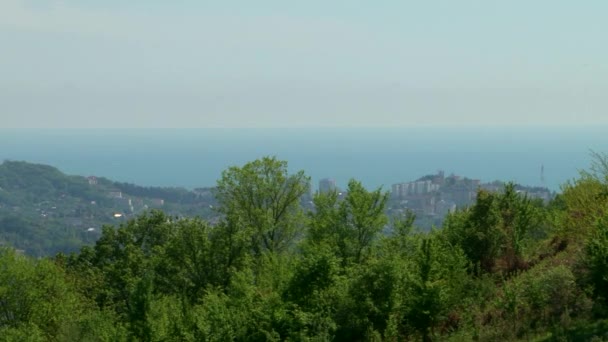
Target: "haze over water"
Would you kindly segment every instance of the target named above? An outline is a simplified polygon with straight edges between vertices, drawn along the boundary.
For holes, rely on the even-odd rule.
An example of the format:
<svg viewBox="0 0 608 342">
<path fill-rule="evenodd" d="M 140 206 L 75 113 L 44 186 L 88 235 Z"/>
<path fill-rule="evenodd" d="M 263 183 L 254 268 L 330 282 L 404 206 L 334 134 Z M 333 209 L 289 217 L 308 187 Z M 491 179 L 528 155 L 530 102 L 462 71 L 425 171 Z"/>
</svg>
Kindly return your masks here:
<svg viewBox="0 0 608 342">
<path fill-rule="evenodd" d="M 213 186 L 223 170 L 232 165 L 239 165 L 266 155 L 273 155 L 288 161 L 291 171 L 303 169 L 312 178 L 315 189 L 319 179 L 327 177 L 336 179 L 339 186 L 344 186 L 351 177 L 360 180 L 368 187 L 384 186 L 388 190 L 393 183 L 413 180 L 423 175 L 440 170 L 484 181 L 500 180 L 517 182 L 526 185 L 541 185 L 540 168 L 545 165 L 545 186 L 558 191 L 560 185 L 578 175 L 578 170 L 588 168 L 590 160 L 589 150 L 605 151 L 608 143 L 606 126 L 584 127 L 542 127 L 518 126 L 498 127 L 417 126 L 395 128 L 327 128 L 193 129 L 93 129 L 75 130 L 13 129 L 0 130 L 0 159 L 19 160 L 50 164 L 69 174 L 104 176 L 114 180 L 152 186 L 181 186 L 189 188 Z"/>
</svg>

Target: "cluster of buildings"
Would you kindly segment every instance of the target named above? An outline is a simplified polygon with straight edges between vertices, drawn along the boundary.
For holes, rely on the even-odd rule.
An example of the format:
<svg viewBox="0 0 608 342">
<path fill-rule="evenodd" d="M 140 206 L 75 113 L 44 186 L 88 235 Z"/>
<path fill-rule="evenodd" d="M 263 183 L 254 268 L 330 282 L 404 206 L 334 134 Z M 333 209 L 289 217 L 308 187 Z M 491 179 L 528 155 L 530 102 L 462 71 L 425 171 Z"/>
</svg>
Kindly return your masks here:
<svg viewBox="0 0 608 342">
<path fill-rule="evenodd" d="M 395 198 L 404 198 L 409 196 L 420 195 L 431 193 L 439 190 L 439 184 L 435 184 L 429 180 L 425 180 L 423 181 L 419 181 L 403 183 L 393 184 L 392 189 L 391 195 Z"/>
<path fill-rule="evenodd" d="M 131 214 L 151 208 L 162 208 L 165 204 L 165 200 L 160 198 L 141 198 L 129 196 L 118 190 L 110 190 L 105 194 L 108 198 L 113 200 L 116 213 L 112 216 L 115 218 L 120 218 L 124 216 L 124 213 L 131 213 Z M 87 179 L 89 185 L 94 186 L 99 185 L 99 179 L 94 176 L 89 176 Z M 94 205 L 97 203 L 93 202 L 90 204 Z"/>
<path fill-rule="evenodd" d="M 439 226 L 447 214 L 456 210 L 474 203 L 479 189 L 483 189 L 491 192 L 500 191 L 504 188 L 504 182 L 483 183 L 479 180 L 462 177 L 452 174 L 447 177 L 443 171 L 439 171 L 435 174 L 427 175 L 415 181 L 392 184 L 388 212 L 392 215 L 400 215 L 407 211 L 415 212 L 419 226 Z M 519 192 L 533 199 L 540 199 L 546 203 L 554 196 L 546 187 L 533 187 L 517 186 Z M 337 190 L 335 179 L 326 178 L 319 181 L 318 191 L 322 193 Z"/>
<path fill-rule="evenodd" d="M 439 171 L 437 174 L 425 176 L 415 181 L 393 184 L 391 194 L 391 210 L 397 213 L 407 210 L 414 212 L 419 217 L 443 217 L 458 207 L 470 204 L 475 198 L 476 191 L 480 184 L 480 180 L 472 180 L 454 175 L 446 177 L 443 171 Z"/>
<path fill-rule="evenodd" d="M 408 210 L 413 211 L 418 217 L 424 220 L 430 225 L 440 225 L 447 214 L 457 209 L 473 204 L 477 196 L 477 192 L 481 189 L 491 192 L 499 192 L 503 190 L 505 183 L 498 181 L 483 183 L 477 179 L 464 178 L 453 174 L 446 177 L 442 170 L 435 174 L 425 176 L 413 182 L 393 184 L 391 195 L 391 210 L 401 212 Z M 555 194 L 545 187 L 530 187 L 517 185 L 516 188 L 519 193 L 533 199 L 540 199 L 547 204 Z"/>
</svg>

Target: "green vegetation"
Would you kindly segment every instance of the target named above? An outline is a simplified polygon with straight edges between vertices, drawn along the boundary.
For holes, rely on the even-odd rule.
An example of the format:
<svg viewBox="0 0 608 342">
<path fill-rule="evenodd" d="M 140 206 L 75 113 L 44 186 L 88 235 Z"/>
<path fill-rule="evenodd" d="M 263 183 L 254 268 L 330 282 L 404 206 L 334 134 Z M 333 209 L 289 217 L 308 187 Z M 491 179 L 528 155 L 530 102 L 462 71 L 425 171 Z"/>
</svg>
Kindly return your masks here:
<svg viewBox="0 0 608 342">
<path fill-rule="evenodd" d="M 50 259 L 33 259 L 4 248 L 0 253 L 0 340 L 11 341 L 123 341 L 329 341 L 497 341 L 608 340 L 608 169 L 602 169 L 608 157 L 597 153 L 594 167 L 563 187 L 562 193 L 548 205 L 529 200 L 508 183 L 500 193 L 479 191 L 474 205 L 449 215 L 443 227 L 424 232 L 415 227 L 412 213 L 396 219 L 385 216 L 387 194 L 380 189 L 368 191 L 358 181 L 351 181 L 343 198 L 331 192 L 314 196 L 314 211 L 302 207 L 300 199 L 307 191 L 308 178 L 301 172 L 289 175 L 286 163 L 269 157 L 224 171 L 216 189 L 219 218 L 213 225 L 200 218 L 175 217 L 157 210 L 144 212 L 115 226 L 106 226 L 96 243 L 68 256 L 61 253 Z"/>
<path fill-rule="evenodd" d="M 150 208 L 158 208 L 173 216 L 202 216 L 208 218 L 215 216 L 209 206 L 215 204 L 212 193 L 203 191 L 195 192 L 179 188 L 149 188 L 123 183 L 117 183 L 103 178 L 72 176 L 68 176 L 53 167 L 23 162 L 6 161 L 0 165 L 0 245 L 8 245 L 25 251 L 30 256 L 47 256 L 62 252 L 67 253 L 77 251 L 84 245 L 91 245 L 100 237 L 102 225 L 115 225 L 134 217 Z"/>
</svg>

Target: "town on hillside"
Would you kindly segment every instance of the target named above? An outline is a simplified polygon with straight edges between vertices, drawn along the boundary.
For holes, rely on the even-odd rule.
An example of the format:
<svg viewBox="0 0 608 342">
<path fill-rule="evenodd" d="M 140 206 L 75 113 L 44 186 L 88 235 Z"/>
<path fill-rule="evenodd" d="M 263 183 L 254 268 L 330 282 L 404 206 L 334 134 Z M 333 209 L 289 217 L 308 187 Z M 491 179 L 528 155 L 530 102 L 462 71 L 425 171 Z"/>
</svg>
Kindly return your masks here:
<svg viewBox="0 0 608 342">
<path fill-rule="evenodd" d="M 439 170 L 436 174 L 429 174 L 412 181 L 396 183 L 391 186 L 390 196 L 388 208 L 388 215 L 399 218 L 409 211 L 416 215 L 416 223 L 419 227 L 428 229 L 434 226 L 440 226 L 447 214 L 454 211 L 458 208 L 464 208 L 474 203 L 479 189 L 491 192 L 499 192 L 504 188 L 505 182 L 497 181 L 482 183 L 481 180 L 464 177 L 453 174 L 446 176 L 444 171 Z M 516 185 L 517 192 L 531 199 L 542 201 L 546 205 L 556 194 L 545 187 Z M 339 192 L 341 197 L 345 195 L 336 185 L 336 181 L 331 178 L 326 178 L 319 181 L 318 191 L 322 193 L 335 190 Z"/>
</svg>

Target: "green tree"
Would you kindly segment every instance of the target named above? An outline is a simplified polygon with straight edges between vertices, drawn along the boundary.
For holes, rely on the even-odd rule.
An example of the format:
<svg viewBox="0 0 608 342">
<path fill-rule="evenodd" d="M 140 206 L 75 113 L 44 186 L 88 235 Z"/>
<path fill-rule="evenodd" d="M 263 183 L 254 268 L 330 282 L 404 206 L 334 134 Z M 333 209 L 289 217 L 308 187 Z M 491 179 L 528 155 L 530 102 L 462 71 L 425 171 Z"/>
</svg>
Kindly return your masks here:
<svg viewBox="0 0 608 342">
<path fill-rule="evenodd" d="M 220 205 L 219 210 L 225 217 L 227 228 L 235 234 L 241 231 L 247 231 L 251 238 L 250 246 L 257 256 L 264 251 L 278 252 L 287 250 L 303 228 L 303 214 L 299 199 L 308 191 L 309 178 L 301 171 L 291 175 L 287 171 L 287 162 L 278 160 L 274 157 L 265 157 L 246 164 L 242 167 L 231 167 L 223 172 L 221 178 L 217 184 L 215 195 Z"/>
<path fill-rule="evenodd" d="M 103 275 L 103 286 L 96 298 L 100 307 L 113 307 L 120 314 L 126 314 L 131 310 L 130 297 L 140 282 L 143 275 L 154 269 L 156 261 L 173 233 L 174 222 L 160 211 L 152 211 L 122 225 L 117 229 L 113 227 L 104 227 L 102 235 L 94 247 L 94 254 L 91 259 L 92 266 L 98 269 Z"/>
<path fill-rule="evenodd" d="M 593 287 L 595 296 L 599 298 L 606 304 L 608 304 L 608 214 L 598 222 L 595 231 L 591 236 L 586 245 L 586 264 L 589 269 L 589 277 Z"/>
<path fill-rule="evenodd" d="M 509 183 L 505 185 L 503 193 L 498 196 L 498 208 L 501 219 L 501 224 L 500 228 L 504 235 L 504 240 L 501 252 L 502 267 L 507 272 L 512 272 L 521 269 L 525 267 L 524 254 L 525 239 L 528 237 L 528 233 L 535 230 L 540 226 L 542 218 L 540 213 L 529 198 L 525 195 L 521 195 L 517 192 L 513 183 Z"/>
<path fill-rule="evenodd" d="M 525 243 L 529 236 L 529 232 L 536 230 L 542 224 L 542 216 L 540 211 L 528 197 L 517 192 L 514 183 L 507 183 L 501 193 L 493 193 L 482 190 L 478 191 L 476 202 L 471 207 L 448 216 L 444 225 L 446 235 L 451 243 L 460 246 L 467 256 L 473 266 L 481 268 L 473 270 L 478 275 L 479 271 L 490 272 L 502 271 L 509 273 L 525 267 L 524 252 Z"/>
<path fill-rule="evenodd" d="M 242 270 L 248 266 L 251 258 L 251 230 L 246 229 L 232 221 L 227 222 L 225 219 L 215 226 L 210 236 L 213 254 L 211 254 L 216 266 L 215 272 L 220 282 L 219 285 L 225 288 L 229 285 L 232 275 L 237 271 Z"/>
<path fill-rule="evenodd" d="M 393 324 L 398 322 L 403 310 L 404 279 L 408 265 L 403 259 L 387 257 L 371 258 L 363 264 L 351 266 L 345 276 L 348 280 L 348 291 L 339 306 L 335 307 L 337 311 L 336 319 L 339 324 L 337 332 L 337 339 L 343 341 L 359 340 L 363 338 L 367 340 L 378 340 L 382 336 L 392 336 L 396 338 L 397 332 L 388 331 L 394 328 Z"/>
<path fill-rule="evenodd" d="M 21 255 L 17 255 L 13 250 L 1 248 L 0 253 L 0 336 L 7 335 L 12 335 L 16 338 L 24 332 L 31 332 L 23 336 L 41 336 L 45 340 L 60 340 L 69 339 L 69 332 L 73 329 L 77 329 L 83 310 L 82 301 L 66 279 L 66 275 L 60 267 L 48 260 L 33 260 Z"/>
<path fill-rule="evenodd" d="M 194 303 L 200 299 L 208 287 L 223 285 L 225 275 L 216 255 L 216 247 L 213 243 L 212 238 L 214 231 L 207 223 L 199 219 L 184 219 L 173 223 L 170 235 L 154 261 L 155 287 L 161 293 L 175 295 L 185 295 L 190 303 Z"/>
<path fill-rule="evenodd" d="M 384 239 L 383 242 L 384 247 L 389 249 L 386 255 L 397 257 L 403 259 L 408 259 L 416 252 L 421 234 L 417 233 L 414 224 L 416 217 L 414 212 L 408 210 L 405 214 L 401 216 L 393 217 L 391 222 L 392 230 L 392 234 Z"/>
<path fill-rule="evenodd" d="M 412 270 L 406 276 L 405 294 L 404 296 L 405 326 L 410 326 L 420 333 L 423 341 L 431 341 L 435 333 L 434 329 L 446 314 L 450 310 L 463 299 L 461 295 L 466 284 L 466 260 L 461 250 L 450 245 L 441 239 L 441 234 L 432 235 L 421 240 L 418 252 L 412 261 Z"/>
<path fill-rule="evenodd" d="M 139 341 L 152 341 L 153 328 L 150 323 L 152 295 L 153 286 L 151 276 L 147 274 L 140 278 L 129 298 L 128 315 L 129 329 L 132 337 Z"/>
<path fill-rule="evenodd" d="M 343 215 L 346 220 L 346 227 L 353 239 L 354 245 L 353 251 L 356 262 L 361 262 L 365 252 L 369 248 L 379 232 L 384 228 L 388 221 L 388 219 L 385 213 L 385 209 L 389 194 L 378 189 L 374 191 L 367 191 L 360 182 L 351 180 L 348 185 L 348 193 L 345 199 L 342 211 Z"/>
<path fill-rule="evenodd" d="M 287 303 L 290 315 L 288 336 L 294 340 L 332 340 L 338 325 L 334 320 L 334 313 L 340 305 L 342 296 L 345 292 L 344 277 L 340 276 L 340 261 L 336 256 L 333 250 L 326 244 L 319 245 L 304 245 L 300 255 L 294 267 L 294 271 L 283 293 L 283 298 Z"/>
<path fill-rule="evenodd" d="M 571 242 L 578 243 L 583 243 L 594 231 L 598 220 L 608 213 L 608 155 L 600 153 L 592 153 L 593 160 L 590 171 L 582 171 L 579 179 L 567 183 L 562 186 L 562 194 L 560 198 L 565 209 L 560 221 L 559 233 L 565 239 Z"/>
<path fill-rule="evenodd" d="M 445 232 L 450 242 L 455 245 L 460 246 L 471 263 L 475 268 L 473 273 L 478 273 L 482 270 L 488 272 L 493 271 L 495 260 L 499 254 L 502 243 L 504 240 L 503 232 L 499 229 L 500 217 L 497 206 L 497 199 L 495 194 L 480 189 L 477 194 L 477 198 L 475 203 L 472 207 L 449 215 L 444 224 Z"/>
<path fill-rule="evenodd" d="M 314 199 L 315 211 L 310 215 L 311 219 L 308 241 L 314 244 L 324 243 L 332 246 L 345 265 L 352 262 L 359 263 L 364 260 L 374 240 L 387 223 L 388 219 L 385 213 L 385 208 L 388 198 L 388 194 L 380 189 L 373 191 L 367 191 L 359 181 L 351 180 L 348 185 L 346 197 L 339 201 L 337 193 L 333 192 L 317 194 Z"/>
</svg>

